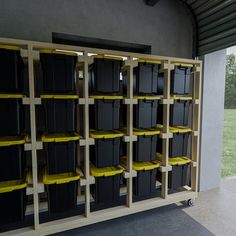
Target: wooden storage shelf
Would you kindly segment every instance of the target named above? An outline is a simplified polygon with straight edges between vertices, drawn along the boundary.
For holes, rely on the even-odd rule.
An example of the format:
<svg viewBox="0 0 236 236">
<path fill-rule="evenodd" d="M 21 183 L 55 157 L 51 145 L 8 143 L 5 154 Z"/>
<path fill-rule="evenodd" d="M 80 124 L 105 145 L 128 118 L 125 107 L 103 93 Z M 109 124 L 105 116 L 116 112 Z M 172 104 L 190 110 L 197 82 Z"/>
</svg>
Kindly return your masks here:
<svg viewBox="0 0 236 236">
<path fill-rule="evenodd" d="M 29 97 L 23 99 L 25 105 L 29 105 L 30 111 L 30 117 L 31 139 L 26 149 L 31 151 L 32 163 L 32 185 L 28 193 L 33 195 L 33 204 L 29 210 L 34 213 L 34 225 L 28 227 L 6 232 L 0 235 L 16 235 L 21 236 L 46 235 L 68 230 L 119 217 L 163 206 L 196 198 L 198 191 L 199 152 L 201 97 L 201 85 L 202 79 L 201 75 L 202 69 L 202 62 L 198 60 L 177 58 L 133 53 L 91 48 L 57 44 L 37 42 L 4 38 L 0 38 L 0 44 L 13 45 L 17 46 L 21 48 L 21 54 L 28 62 L 29 92 Z M 84 214 L 40 224 L 39 217 L 40 208 L 39 201 L 39 192 L 42 192 L 43 185 L 38 181 L 37 151 L 42 145 L 36 138 L 36 121 L 35 106 L 42 104 L 40 98 L 35 97 L 35 84 L 34 61 L 39 60 L 39 49 L 45 49 L 64 50 L 77 52 L 78 56 L 78 69 L 83 71 L 83 91 L 78 100 L 78 104 L 83 106 L 84 128 L 84 132 L 80 141 L 80 145 L 83 146 L 84 154 L 84 166 L 79 168 L 83 169 L 83 175 L 80 181 L 84 188 L 84 201 L 85 203 Z M 127 132 L 124 138 L 127 146 L 127 163 L 126 172 L 123 174 L 127 180 L 126 197 L 126 205 L 100 210 L 95 212 L 91 212 L 90 205 L 91 200 L 90 189 L 90 185 L 94 183 L 94 177 L 90 177 L 89 147 L 94 144 L 94 140 L 89 137 L 89 105 L 94 104 L 94 100 L 89 97 L 88 76 L 88 66 L 94 61 L 90 54 L 98 54 L 120 56 L 125 58 L 122 69 L 127 71 L 128 83 L 127 95 L 123 100 L 123 104 L 127 105 Z M 161 193 L 161 197 L 157 197 L 137 202 L 133 202 L 133 179 L 138 174 L 132 170 L 133 162 L 133 143 L 138 139 L 133 133 L 133 107 L 137 102 L 133 95 L 133 68 L 137 66 L 137 58 L 152 60 L 159 60 L 162 64 L 161 69 L 164 73 L 164 94 L 161 99 L 163 105 L 163 132 L 161 135 L 163 142 L 162 146 L 163 154 L 162 166 L 159 168 L 162 172 Z M 168 164 L 169 154 L 168 156 L 170 134 L 169 129 L 169 124 L 170 104 L 174 104 L 170 92 L 170 79 L 171 71 L 176 63 L 181 64 L 193 64 L 193 76 L 194 90 L 192 95 L 193 103 L 192 115 L 193 119 L 191 129 L 193 130 L 191 150 L 192 155 L 191 174 L 191 185 L 187 190 L 172 194 L 168 194 L 168 172 L 172 168 Z"/>
</svg>

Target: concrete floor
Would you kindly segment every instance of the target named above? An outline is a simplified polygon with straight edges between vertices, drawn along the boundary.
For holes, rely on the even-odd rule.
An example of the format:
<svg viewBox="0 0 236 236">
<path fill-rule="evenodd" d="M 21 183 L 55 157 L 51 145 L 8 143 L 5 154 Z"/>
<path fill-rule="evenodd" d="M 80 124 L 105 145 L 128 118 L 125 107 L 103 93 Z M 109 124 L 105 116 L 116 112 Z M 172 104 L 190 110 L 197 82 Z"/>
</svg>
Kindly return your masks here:
<svg viewBox="0 0 236 236">
<path fill-rule="evenodd" d="M 187 207 L 181 204 L 172 205 L 133 215 L 81 228 L 61 233 L 56 235 L 65 236 L 75 235 L 86 236 L 107 236 L 113 235 L 140 236 L 147 235 L 151 236 L 158 235 L 166 235 L 197 236 L 201 235 L 206 236 L 216 235 L 223 236 L 232 236 L 236 235 L 236 176 L 228 178 L 222 180 L 221 187 L 216 189 L 204 192 L 201 192 L 193 207 Z"/>
<path fill-rule="evenodd" d="M 204 192 L 201 192 L 198 199 L 193 207 L 183 209 L 183 211 L 193 218 L 195 220 L 205 227 L 211 232 L 215 235 L 224 236 L 232 236 L 236 235 L 236 176 L 232 177 L 226 178 L 221 181 L 221 187 L 219 188 Z"/>
</svg>

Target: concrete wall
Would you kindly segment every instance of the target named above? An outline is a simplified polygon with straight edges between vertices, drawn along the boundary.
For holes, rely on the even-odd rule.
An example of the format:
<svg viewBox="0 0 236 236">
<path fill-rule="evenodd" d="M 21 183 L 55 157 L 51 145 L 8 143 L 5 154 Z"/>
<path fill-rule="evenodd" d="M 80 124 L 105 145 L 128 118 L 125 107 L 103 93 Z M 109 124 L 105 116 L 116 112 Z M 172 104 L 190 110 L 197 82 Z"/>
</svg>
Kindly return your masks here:
<svg viewBox="0 0 236 236">
<path fill-rule="evenodd" d="M 143 0 L 42 0 L 0 0 L 0 37 L 8 37 L 41 41 L 51 41 L 51 32 L 57 32 L 92 37 L 152 45 L 154 54 L 183 57 L 191 57 L 192 47 L 192 32 L 191 21 L 186 9 L 177 1 L 173 0 L 167 0 L 161 1 L 154 7 L 146 6 Z"/>
<path fill-rule="evenodd" d="M 224 107 L 225 76 L 226 64 L 226 49 L 205 55 L 204 58 L 204 73 L 203 88 L 202 121 L 201 156 L 200 189 L 202 191 L 218 187 L 220 183 L 221 175 L 221 167 L 223 135 Z"/>
</svg>

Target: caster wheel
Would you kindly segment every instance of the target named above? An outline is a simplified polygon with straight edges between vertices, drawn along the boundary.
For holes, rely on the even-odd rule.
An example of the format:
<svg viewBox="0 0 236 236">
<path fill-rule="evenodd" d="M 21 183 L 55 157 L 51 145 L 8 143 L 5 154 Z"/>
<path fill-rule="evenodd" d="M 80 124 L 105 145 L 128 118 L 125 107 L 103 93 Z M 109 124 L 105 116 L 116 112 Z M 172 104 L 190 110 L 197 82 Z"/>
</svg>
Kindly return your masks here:
<svg viewBox="0 0 236 236">
<path fill-rule="evenodd" d="M 194 200 L 193 199 L 189 199 L 188 201 L 187 199 L 187 205 L 191 207 L 192 206 L 194 205 Z"/>
</svg>

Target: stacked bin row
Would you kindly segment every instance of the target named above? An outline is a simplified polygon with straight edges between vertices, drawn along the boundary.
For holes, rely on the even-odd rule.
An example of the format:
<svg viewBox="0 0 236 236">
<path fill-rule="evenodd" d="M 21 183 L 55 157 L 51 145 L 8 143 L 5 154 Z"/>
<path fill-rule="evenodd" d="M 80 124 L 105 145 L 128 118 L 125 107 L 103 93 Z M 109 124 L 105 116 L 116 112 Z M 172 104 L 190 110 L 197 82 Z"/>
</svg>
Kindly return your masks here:
<svg viewBox="0 0 236 236">
<path fill-rule="evenodd" d="M 170 119 L 170 126 L 183 126 L 187 127 L 191 124 L 189 124 L 191 107 L 191 102 L 192 98 L 190 95 L 192 92 L 192 75 L 191 77 L 192 69 L 192 65 L 188 64 L 175 64 L 174 70 L 171 71 L 170 91 L 171 97 L 174 101 L 174 103 L 170 105 L 170 116 L 169 121 Z M 157 123 L 161 125 L 162 123 L 163 125 L 163 105 L 159 105 L 161 106 L 158 106 L 158 110 Z"/>
<path fill-rule="evenodd" d="M 22 103 L 23 93 L 23 81 L 24 63 L 20 53 L 20 48 L 12 46 L 0 45 L 0 69 L 1 73 L 0 86 L 0 110 L 1 114 L 0 119 L 0 210 L 0 228 L 4 225 L 24 220 L 26 203 L 26 188 L 27 184 L 26 171 L 26 161 L 24 147 L 26 140 L 26 136 L 24 133 L 24 111 Z"/>
<path fill-rule="evenodd" d="M 158 62 L 151 61 L 139 60 L 138 63 L 138 67 L 134 69 L 134 92 L 135 96 L 138 100 L 138 105 L 134 107 L 134 127 L 139 128 L 145 128 L 156 127 L 156 124 L 163 124 L 163 105 L 158 100 L 158 96 L 154 95 L 163 95 L 164 81 L 164 74 L 159 72 L 159 68 Z M 176 64 L 174 69 L 171 73 L 171 83 L 170 92 L 174 100 L 174 104 L 170 106 L 170 125 L 179 128 L 189 125 L 191 104 L 191 97 L 187 97 L 192 91 L 191 77 L 192 65 Z M 173 135 L 175 137 L 170 142 L 170 148 L 169 152 L 171 157 L 182 156 L 186 156 L 189 137 L 189 131 L 186 132 L 181 130 L 179 136 L 179 131 Z M 157 151 L 162 150 L 162 140 L 157 138 Z M 174 177 L 180 174 L 175 167 L 171 173 Z M 127 80 L 126 74 L 124 74 L 124 84 L 126 89 Z M 134 142 L 134 161 L 136 156 L 136 148 Z M 181 133 L 185 132 L 185 134 Z M 160 178 L 158 178 L 159 182 Z"/>
<path fill-rule="evenodd" d="M 168 187 L 171 191 L 175 191 L 179 189 L 183 186 L 188 184 L 189 182 L 188 178 L 190 170 L 189 162 L 191 162 L 187 156 L 189 152 L 190 142 L 191 129 L 187 128 L 192 124 L 190 123 L 191 119 L 190 115 L 191 113 L 191 102 L 192 98 L 190 95 L 192 92 L 192 78 L 191 80 L 192 65 L 180 64 L 175 64 L 175 68 L 171 71 L 171 75 L 170 88 L 171 98 L 174 102 L 170 106 L 170 115 L 169 119 L 170 131 L 174 137 L 169 140 L 169 163 L 172 167 L 172 171 L 169 172 Z M 161 128 L 162 127 L 163 121 L 163 105 L 158 106 L 158 117 L 157 122 Z M 163 141 L 159 140 L 157 146 L 157 155 L 159 160 L 162 161 L 162 142 Z M 158 171 L 157 177 L 158 181 L 161 181 L 161 173 Z"/>
<path fill-rule="evenodd" d="M 103 206 L 105 207 L 113 203 L 118 203 L 120 196 L 120 181 L 123 170 L 119 165 L 121 153 L 120 153 L 123 134 L 121 131 L 122 126 L 121 123 L 121 104 L 123 97 L 121 91 L 122 87 L 120 84 L 120 77 L 122 62 L 123 58 L 99 55 L 98 55 L 94 57 L 94 63 L 89 68 L 89 79 L 90 97 L 94 99 L 94 105 L 90 105 L 90 137 L 95 140 L 95 145 L 90 147 L 91 175 L 95 177 L 95 184 L 91 186 L 91 193 L 95 201 L 95 205 Z"/>
<path fill-rule="evenodd" d="M 173 138 L 169 142 L 169 163 L 172 167 L 172 171 L 168 174 L 168 186 L 171 191 L 175 191 L 179 189 L 183 186 L 189 184 L 190 167 L 189 163 L 191 162 L 188 156 L 190 145 L 191 129 L 187 128 L 191 125 L 191 109 L 192 80 L 191 76 L 192 70 L 192 65 L 184 64 L 175 64 L 175 67 L 173 71 L 171 71 L 171 93 L 174 103 L 170 107 L 170 127 L 170 132 L 173 134 Z"/>
<path fill-rule="evenodd" d="M 157 169 L 160 165 L 156 161 L 156 147 L 160 132 L 156 128 L 158 112 L 157 111 L 159 105 L 160 95 L 163 89 L 163 79 L 159 76 L 160 63 L 159 61 L 151 60 L 143 60 L 139 59 L 137 68 L 134 68 L 133 77 L 133 88 L 134 96 L 138 101 L 137 105 L 134 105 L 133 121 L 134 127 L 134 133 L 137 137 L 137 141 L 133 143 L 133 169 L 137 171 L 137 177 L 133 181 L 133 195 L 138 199 L 151 197 L 154 192 L 156 192 L 156 177 Z M 127 86 L 127 75 L 125 71 L 123 75 L 125 91 Z"/>
<path fill-rule="evenodd" d="M 46 166 L 43 172 L 43 183 L 45 184 L 46 188 L 48 203 L 48 210 L 50 215 L 68 211 L 76 209 L 77 205 L 77 191 L 79 183 L 78 182 L 80 175 L 76 172 L 77 162 L 77 150 L 79 135 L 75 132 L 77 131 L 76 122 L 77 122 L 76 117 L 78 98 L 76 94 L 76 72 L 77 54 L 66 52 L 60 52 L 52 50 L 40 50 L 40 60 L 43 77 L 43 94 L 39 97 L 41 97 L 44 115 L 45 131 L 44 129 L 41 135 L 41 141 L 43 142 L 44 154 L 46 161 Z"/>
</svg>

